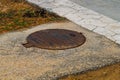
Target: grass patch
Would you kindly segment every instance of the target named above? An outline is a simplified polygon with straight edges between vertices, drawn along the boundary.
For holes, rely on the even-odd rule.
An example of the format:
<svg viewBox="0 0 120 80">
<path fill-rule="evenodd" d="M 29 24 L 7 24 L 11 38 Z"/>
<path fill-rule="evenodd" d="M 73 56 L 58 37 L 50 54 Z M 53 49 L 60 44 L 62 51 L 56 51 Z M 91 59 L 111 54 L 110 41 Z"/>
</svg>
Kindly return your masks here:
<svg viewBox="0 0 120 80">
<path fill-rule="evenodd" d="M 32 26 L 34 26 L 50 22 L 56 22 L 65 21 L 66 19 L 55 14 L 47 11 L 47 10 L 33 6 L 29 4 L 26 2 L 24 1 L 26 0 L 0 0 L 0 33 L 3 33 L 11 31 L 19 30 L 31 27 Z"/>
</svg>

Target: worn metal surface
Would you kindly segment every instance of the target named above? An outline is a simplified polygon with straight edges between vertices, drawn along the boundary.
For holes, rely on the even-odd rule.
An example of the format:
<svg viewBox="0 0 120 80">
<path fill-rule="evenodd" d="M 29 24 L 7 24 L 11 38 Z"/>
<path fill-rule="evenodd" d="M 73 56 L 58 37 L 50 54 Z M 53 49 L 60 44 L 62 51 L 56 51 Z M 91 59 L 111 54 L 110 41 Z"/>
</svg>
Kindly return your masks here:
<svg viewBox="0 0 120 80">
<path fill-rule="evenodd" d="M 58 50 L 63 49 L 65 49 L 77 47 L 83 44 L 86 40 L 86 39 L 82 33 L 77 32 L 63 29 L 45 29 L 47 30 L 43 30 L 35 32 L 31 34 L 27 37 L 27 42 L 26 44 L 22 44 L 27 48 L 31 47 L 35 47 L 47 49 L 57 50 L 58 48 Z"/>
</svg>

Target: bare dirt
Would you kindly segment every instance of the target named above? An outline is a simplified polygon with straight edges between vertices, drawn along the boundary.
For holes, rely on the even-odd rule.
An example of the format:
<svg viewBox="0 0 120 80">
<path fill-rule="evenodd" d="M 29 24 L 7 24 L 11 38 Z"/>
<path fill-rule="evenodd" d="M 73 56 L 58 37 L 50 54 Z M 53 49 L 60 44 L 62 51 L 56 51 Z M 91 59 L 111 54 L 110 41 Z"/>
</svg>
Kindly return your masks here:
<svg viewBox="0 0 120 80">
<path fill-rule="evenodd" d="M 74 75 L 70 75 L 66 77 L 64 77 L 61 79 L 58 80 L 119 80 L 120 78 L 120 63 L 118 63 L 116 64 L 104 67 L 103 68 L 92 71 L 90 71 L 80 74 Z"/>
</svg>

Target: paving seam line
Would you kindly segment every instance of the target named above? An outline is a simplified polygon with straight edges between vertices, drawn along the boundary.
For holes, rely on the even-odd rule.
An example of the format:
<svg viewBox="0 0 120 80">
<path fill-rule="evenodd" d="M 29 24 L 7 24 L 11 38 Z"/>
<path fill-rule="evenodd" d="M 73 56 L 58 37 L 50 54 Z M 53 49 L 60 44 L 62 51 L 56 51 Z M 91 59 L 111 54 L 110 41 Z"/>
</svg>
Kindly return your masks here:
<svg viewBox="0 0 120 80">
<path fill-rule="evenodd" d="M 43 8 L 47 8 L 46 9 L 59 15 L 66 18 L 75 23 L 87 29 L 99 34 L 104 36 L 117 43 L 120 44 L 120 22 L 119 22 L 108 17 L 94 11 L 79 5 L 69 0 L 27 0 L 28 2 Z"/>
</svg>

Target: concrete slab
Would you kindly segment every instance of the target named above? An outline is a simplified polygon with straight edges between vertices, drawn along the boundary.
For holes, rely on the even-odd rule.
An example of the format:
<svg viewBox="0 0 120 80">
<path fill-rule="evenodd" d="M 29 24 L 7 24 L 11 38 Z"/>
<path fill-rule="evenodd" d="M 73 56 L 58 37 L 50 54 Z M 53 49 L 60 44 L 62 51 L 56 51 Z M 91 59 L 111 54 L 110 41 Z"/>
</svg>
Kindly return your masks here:
<svg viewBox="0 0 120 80">
<path fill-rule="evenodd" d="M 67 22 L 63 23 L 54 23 L 41 25 L 31 29 L 25 30 L 27 31 L 8 33 L 9 34 L 0 35 L 0 80 L 55 80 L 59 77 L 69 74 L 85 71 L 102 67 L 106 65 L 115 63 L 120 61 L 120 46 L 108 39 L 103 36 L 97 34 L 81 27 L 81 26 L 74 24 L 70 22 Z M 87 40 L 85 44 L 79 47 L 71 49 L 63 50 L 48 50 L 36 48 L 27 48 L 27 49 L 21 44 L 26 42 L 26 37 L 33 32 L 40 30 L 47 29 L 54 29 L 52 28 L 67 29 L 76 31 L 81 32 L 86 36 Z"/>
<path fill-rule="evenodd" d="M 82 6 L 90 9 L 95 11 L 104 15 L 112 18 L 113 19 L 120 21 L 120 0 L 70 0 Z"/>
</svg>

